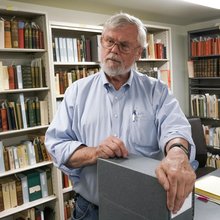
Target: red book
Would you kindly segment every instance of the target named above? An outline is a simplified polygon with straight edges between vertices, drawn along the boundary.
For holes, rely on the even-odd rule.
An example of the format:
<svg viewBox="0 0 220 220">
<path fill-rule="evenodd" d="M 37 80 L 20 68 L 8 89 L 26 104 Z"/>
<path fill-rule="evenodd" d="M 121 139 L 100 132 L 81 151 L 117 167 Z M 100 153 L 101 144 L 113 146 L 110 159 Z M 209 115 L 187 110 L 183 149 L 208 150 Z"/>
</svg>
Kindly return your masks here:
<svg viewBox="0 0 220 220">
<path fill-rule="evenodd" d="M 38 38 L 39 42 L 39 47 L 40 49 L 44 49 L 44 42 L 43 33 L 40 29 L 38 32 L 39 36 Z"/>
<path fill-rule="evenodd" d="M 25 24 L 24 21 L 18 21 L 18 47 L 20 48 L 24 48 L 24 28 Z"/>
<path fill-rule="evenodd" d="M 12 66 L 8 66 L 8 70 L 9 80 L 9 89 L 16 89 L 16 81 L 14 67 Z"/>
<path fill-rule="evenodd" d="M 0 111 L 2 123 L 2 131 L 7 131 L 8 129 L 7 115 L 7 111 L 6 108 L 1 108 Z"/>
</svg>

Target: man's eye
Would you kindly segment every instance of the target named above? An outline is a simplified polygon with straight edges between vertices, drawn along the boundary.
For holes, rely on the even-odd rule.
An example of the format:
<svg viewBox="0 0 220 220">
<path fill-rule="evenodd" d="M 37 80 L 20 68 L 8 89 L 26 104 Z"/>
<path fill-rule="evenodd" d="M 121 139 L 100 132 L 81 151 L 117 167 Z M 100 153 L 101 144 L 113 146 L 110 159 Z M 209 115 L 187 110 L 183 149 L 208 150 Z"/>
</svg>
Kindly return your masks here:
<svg viewBox="0 0 220 220">
<path fill-rule="evenodd" d="M 121 43 L 121 47 L 125 49 L 129 48 L 129 45 Z"/>
</svg>

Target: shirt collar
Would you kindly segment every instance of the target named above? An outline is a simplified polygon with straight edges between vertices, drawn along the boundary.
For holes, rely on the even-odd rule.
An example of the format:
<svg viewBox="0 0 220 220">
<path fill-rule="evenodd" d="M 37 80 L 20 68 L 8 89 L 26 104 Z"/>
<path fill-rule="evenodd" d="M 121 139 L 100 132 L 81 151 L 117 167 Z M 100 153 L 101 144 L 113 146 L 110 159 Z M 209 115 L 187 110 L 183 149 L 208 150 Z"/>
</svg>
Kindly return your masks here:
<svg viewBox="0 0 220 220">
<path fill-rule="evenodd" d="M 101 72 L 101 77 L 103 82 L 103 86 L 106 87 L 110 85 L 110 84 L 103 70 Z M 132 69 L 130 75 L 130 76 L 128 80 L 127 81 L 123 86 L 129 86 L 130 87 L 133 80 L 134 74 Z"/>
</svg>

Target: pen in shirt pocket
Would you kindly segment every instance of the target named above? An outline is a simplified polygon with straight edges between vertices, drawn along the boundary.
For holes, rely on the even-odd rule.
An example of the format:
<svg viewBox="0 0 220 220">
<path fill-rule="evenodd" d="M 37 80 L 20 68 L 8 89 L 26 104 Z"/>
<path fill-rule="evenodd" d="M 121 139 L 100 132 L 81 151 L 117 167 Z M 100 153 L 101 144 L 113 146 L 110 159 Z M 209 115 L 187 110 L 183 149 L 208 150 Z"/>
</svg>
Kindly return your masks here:
<svg viewBox="0 0 220 220">
<path fill-rule="evenodd" d="M 137 119 L 137 114 L 136 110 L 133 110 L 132 115 L 132 120 L 134 123 Z"/>
</svg>

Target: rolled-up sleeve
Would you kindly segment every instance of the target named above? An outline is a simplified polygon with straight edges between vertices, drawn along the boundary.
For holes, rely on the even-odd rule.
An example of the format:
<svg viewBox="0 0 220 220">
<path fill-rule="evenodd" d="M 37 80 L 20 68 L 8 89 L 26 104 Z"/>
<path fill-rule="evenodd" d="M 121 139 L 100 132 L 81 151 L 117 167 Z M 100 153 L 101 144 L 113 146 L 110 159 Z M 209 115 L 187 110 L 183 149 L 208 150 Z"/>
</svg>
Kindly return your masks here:
<svg viewBox="0 0 220 220">
<path fill-rule="evenodd" d="M 155 90 L 154 97 L 153 99 L 156 100 L 154 107 L 156 112 L 156 120 L 158 131 L 158 139 L 159 145 L 163 152 L 167 142 L 172 139 L 175 138 L 180 137 L 186 139 L 189 143 L 191 149 L 190 156 L 190 161 L 193 161 L 195 158 L 195 145 L 192 139 L 191 134 L 191 127 L 187 119 L 181 109 L 178 102 L 169 91 L 166 87 L 164 87 L 159 84 L 157 85 L 161 88 Z"/>
<path fill-rule="evenodd" d="M 73 123 L 77 123 L 75 114 L 76 114 L 75 98 L 77 93 L 77 86 L 72 86 L 67 89 L 64 98 L 60 105 L 58 110 L 47 131 L 45 137 L 45 144 L 48 151 L 52 157 L 55 165 L 56 166 L 66 173 L 70 175 L 77 175 L 80 169 L 71 169 L 65 166 L 65 164 L 69 158 L 80 145 L 84 143 L 78 140 L 76 132 L 73 129 Z"/>
</svg>

